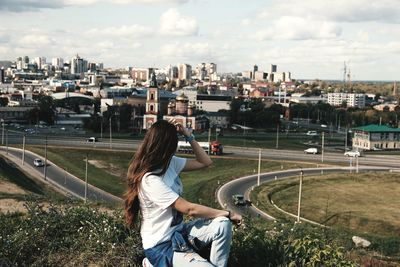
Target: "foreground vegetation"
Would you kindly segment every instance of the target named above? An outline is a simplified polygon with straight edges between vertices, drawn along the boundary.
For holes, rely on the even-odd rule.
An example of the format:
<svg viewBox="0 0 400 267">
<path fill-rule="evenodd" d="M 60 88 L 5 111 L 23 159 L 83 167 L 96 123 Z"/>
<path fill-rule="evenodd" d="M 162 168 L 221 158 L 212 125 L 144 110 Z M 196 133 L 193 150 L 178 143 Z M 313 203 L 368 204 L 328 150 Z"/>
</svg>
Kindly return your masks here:
<svg viewBox="0 0 400 267">
<path fill-rule="evenodd" d="M 144 256 L 141 246 L 140 237 L 137 229 L 127 229 L 124 225 L 120 210 L 110 215 L 92 207 L 73 203 L 60 206 L 51 206 L 45 209 L 36 203 L 28 203 L 26 214 L 0 214 L 0 266 L 86 266 L 92 264 L 103 266 L 141 266 L 141 260 Z M 275 223 L 273 227 L 269 230 L 251 225 L 236 229 L 230 256 L 229 266 L 352 266 L 356 265 L 346 259 L 343 248 L 337 247 L 331 240 L 327 240 L 323 235 L 313 234 L 311 229 L 303 228 L 302 225 L 292 226 Z"/>
<path fill-rule="evenodd" d="M 361 235 L 372 242 L 372 249 L 391 258 L 400 259 L 400 219 L 398 211 L 399 203 L 400 173 L 387 173 L 337 174 L 332 174 L 321 176 L 310 176 L 304 178 L 302 189 L 301 216 L 334 228 L 348 235 Z M 270 202 L 271 198 L 277 206 L 293 214 L 297 214 L 299 183 L 298 177 L 268 183 L 254 190 L 251 197 L 258 200 L 259 207 L 269 213 L 279 218 L 287 218 L 274 208 Z"/>
<path fill-rule="evenodd" d="M 32 198 L 36 201 L 27 203 L 27 212 L 0 214 L 0 266 L 87 266 L 91 264 L 102 266 L 140 266 L 143 255 L 138 229 L 127 229 L 123 224 L 121 208 L 100 208 L 95 204 L 85 205 L 75 201 L 66 201 L 59 198 L 52 198 L 44 193 L 43 185 L 33 182 L 35 186 L 24 186 L 30 193 L 29 197 L 19 196 L 19 200 Z M 330 229 L 323 229 L 305 224 L 295 224 L 284 219 L 277 222 L 266 222 L 247 218 L 244 225 L 235 229 L 229 266 L 355 266 L 367 263 L 371 266 L 396 266 L 394 265 L 376 265 L 376 260 L 368 256 L 366 261 L 362 254 L 369 254 L 375 250 L 381 251 L 381 247 L 374 247 L 370 250 L 355 249 L 347 232 Z M 216 158 L 213 167 L 206 170 L 184 174 L 182 178 L 185 188 L 185 198 L 210 205 L 217 206 L 212 196 L 219 185 L 229 180 L 256 170 L 258 162 L 254 160 L 226 159 Z M 96 161 L 113 163 L 112 174 L 107 165 L 99 165 L 91 164 L 90 169 L 112 184 L 119 180 L 124 186 L 124 179 L 118 169 L 124 170 L 132 153 L 126 153 L 126 159 L 122 152 L 113 153 L 96 151 L 92 155 Z M 66 151 L 49 148 L 48 153 L 59 156 L 54 159 L 78 165 L 77 170 L 84 161 L 85 150 Z M 284 168 L 306 167 L 300 163 L 275 162 L 266 161 L 262 163 L 263 171 Z M 24 184 L 25 178 L 17 173 L 9 173 L 2 176 L 11 176 L 20 183 Z M 397 245 L 395 241 L 386 245 Z"/>
</svg>

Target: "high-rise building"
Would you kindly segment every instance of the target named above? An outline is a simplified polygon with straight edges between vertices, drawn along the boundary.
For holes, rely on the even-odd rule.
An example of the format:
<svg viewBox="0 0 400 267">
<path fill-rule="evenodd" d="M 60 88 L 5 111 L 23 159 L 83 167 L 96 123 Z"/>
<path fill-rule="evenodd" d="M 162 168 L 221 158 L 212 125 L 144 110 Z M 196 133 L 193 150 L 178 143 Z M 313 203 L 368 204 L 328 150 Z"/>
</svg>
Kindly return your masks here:
<svg viewBox="0 0 400 267">
<path fill-rule="evenodd" d="M 217 72 L 217 64 L 213 63 L 208 63 L 207 65 L 206 63 L 206 68 L 207 76 L 208 76 L 210 81 L 214 81 L 217 80 L 218 77 Z"/>
<path fill-rule="evenodd" d="M 17 71 L 18 70 L 19 70 L 23 69 L 23 64 L 22 57 L 18 57 L 16 60 Z"/>
<path fill-rule="evenodd" d="M 253 78 L 252 77 L 252 72 L 250 71 L 243 71 L 242 73 L 242 77 L 249 79 Z"/>
<path fill-rule="evenodd" d="M 58 57 L 56 58 L 52 58 L 52 64 L 55 69 L 62 69 L 64 64 L 64 62 L 63 58 Z"/>
<path fill-rule="evenodd" d="M 277 71 L 277 65 L 271 64 L 270 67 L 270 73 L 278 72 Z"/>
<path fill-rule="evenodd" d="M 217 65 L 214 63 L 201 63 L 197 65 L 194 71 L 194 73 L 197 79 L 202 80 L 206 80 L 213 81 L 217 80 Z"/>
<path fill-rule="evenodd" d="M 136 82 L 144 82 L 150 80 L 151 76 L 151 75 L 153 72 L 153 68 L 132 68 L 132 74 L 131 72 L 132 79 Z"/>
<path fill-rule="evenodd" d="M 190 82 L 192 74 L 192 69 L 191 65 L 187 64 L 179 64 L 178 67 L 178 79 L 181 80 Z"/>
<path fill-rule="evenodd" d="M 252 75 L 254 76 L 254 80 L 256 81 L 267 80 L 268 75 L 269 74 L 262 71 L 257 71 Z"/>
<path fill-rule="evenodd" d="M 365 107 L 366 94 L 346 93 L 328 93 L 328 104 L 329 104 L 333 106 L 340 106 L 344 104 L 345 103 L 347 107 L 356 107 L 361 108 Z"/>
<path fill-rule="evenodd" d="M 34 63 L 36 63 L 37 67 L 39 70 L 43 68 L 46 63 L 46 58 L 44 57 L 35 57 L 34 59 Z"/>
<path fill-rule="evenodd" d="M 5 75 L 4 68 L 3 66 L 0 70 L 0 84 L 4 83 L 5 80 L 4 73 Z"/>
<path fill-rule="evenodd" d="M 88 64 L 87 60 L 85 60 L 77 55 L 75 57 L 71 59 L 71 67 L 70 65 L 71 70 L 71 74 L 80 74 L 86 72 L 87 72 L 87 62 Z"/>
<path fill-rule="evenodd" d="M 252 79 L 254 80 L 255 79 L 255 75 L 258 70 L 258 66 L 256 65 L 254 65 L 253 70 L 253 75 Z"/>
</svg>

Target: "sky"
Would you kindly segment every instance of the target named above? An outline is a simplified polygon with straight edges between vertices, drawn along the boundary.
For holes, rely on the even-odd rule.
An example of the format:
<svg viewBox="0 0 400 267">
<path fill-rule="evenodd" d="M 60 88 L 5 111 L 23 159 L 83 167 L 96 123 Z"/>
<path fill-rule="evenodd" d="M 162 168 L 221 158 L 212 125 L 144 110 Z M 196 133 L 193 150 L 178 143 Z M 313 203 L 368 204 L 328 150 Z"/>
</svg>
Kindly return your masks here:
<svg viewBox="0 0 400 267">
<path fill-rule="evenodd" d="M 255 64 L 263 71 L 269 72 L 270 64 L 277 64 L 279 72 L 291 72 L 294 79 L 329 79 L 342 80 L 345 61 L 352 80 L 400 80 L 400 0 L 382 0 L 378 1 L 362 0 L 192 0 L 0 0 L 0 60 L 14 60 L 18 57 L 27 55 L 31 58 L 45 56 L 49 62 L 54 57 L 61 57 L 68 60 L 77 54 L 91 62 L 103 62 L 105 67 L 117 68 L 132 67 L 155 67 L 162 68 L 170 64 L 187 63 L 193 65 L 204 62 L 217 63 L 218 72 L 240 72 L 252 69 Z"/>
</svg>

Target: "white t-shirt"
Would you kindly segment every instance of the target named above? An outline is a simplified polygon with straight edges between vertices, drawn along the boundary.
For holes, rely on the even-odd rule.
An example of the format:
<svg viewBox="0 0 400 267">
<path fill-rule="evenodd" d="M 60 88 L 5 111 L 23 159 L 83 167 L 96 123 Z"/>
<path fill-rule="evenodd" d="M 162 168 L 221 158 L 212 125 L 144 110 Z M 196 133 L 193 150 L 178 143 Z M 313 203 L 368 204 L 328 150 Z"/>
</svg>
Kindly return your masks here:
<svg viewBox="0 0 400 267">
<path fill-rule="evenodd" d="M 183 189 L 179 175 L 186 163 L 186 159 L 173 156 L 171 160 L 168 168 L 165 174 L 161 176 L 154 175 L 151 173 L 146 173 L 142 179 L 139 193 L 140 207 L 142 216 L 141 229 L 141 235 L 143 247 L 145 249 L 151 248 L 158 244 L 170 239 L 174 231 L 182 222 L 183 217 L 181 213 L 170 207 L 182 194 Z"/>
</svg>

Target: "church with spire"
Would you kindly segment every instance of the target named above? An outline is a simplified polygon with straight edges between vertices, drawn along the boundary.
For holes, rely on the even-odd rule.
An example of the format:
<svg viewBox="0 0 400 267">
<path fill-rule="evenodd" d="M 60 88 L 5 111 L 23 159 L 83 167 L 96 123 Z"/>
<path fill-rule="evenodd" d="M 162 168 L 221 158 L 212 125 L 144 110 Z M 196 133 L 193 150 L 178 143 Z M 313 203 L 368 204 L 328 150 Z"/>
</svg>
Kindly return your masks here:
<svg viewBox="0 0 400 267">
<path fill-rule="evenodd" d="M 162 110 L 160 107 L 160 90 L 158 87 L 156 78 L 154 72 L 151 75 L 150 85 L 147 91 L 145 113 L 143 117 L 143 128 L 146 129 L 150 128 L 152 124 L 161 118 L 165 120 L 174 119 L 186 127 L 195 130 L 205 130 L 208 125 L 208 121 L 204 116 L 195 116 L 195 106 L 189 104 L 189 100 L 187 96 L 183 94 L 183 93 L 175 98 L 170 100 L 168 104 L 167 110 L 167 114 L 162 114 Z"/>
</svg>

